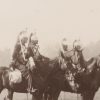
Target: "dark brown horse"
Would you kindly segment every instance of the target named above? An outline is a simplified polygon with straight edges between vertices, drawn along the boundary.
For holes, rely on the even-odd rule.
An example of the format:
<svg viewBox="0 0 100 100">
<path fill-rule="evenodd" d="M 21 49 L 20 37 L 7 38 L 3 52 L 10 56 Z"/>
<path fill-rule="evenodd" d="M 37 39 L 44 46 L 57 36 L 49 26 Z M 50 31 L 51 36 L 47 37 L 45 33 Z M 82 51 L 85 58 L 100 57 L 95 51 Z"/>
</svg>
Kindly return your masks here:
<svg viewBox="0 0 100 100">
<path fill-rule="evenodd" d="M 80 92 L 83 98 L 83 100 L 93 100 L 95 95 L 95 94 L 99 88 L 100 86 L 100 56 L 96 56 L 98 57 L 92 58 L 90 60 L 85 62 L 85 63 L 87 67 L 86 71 L 83 72 L 76 75 L 76 82 L 80 84 L 80 89 L 81 91 Z M 92 62 L 93 64 L 91 67 Z"/>
<path fill-rule="evenodd" d="M 51 59 L 48 60 L 37 51 L 35 53 L 31 51 L 33 50 L 29 49 L 30 53 L 29 51 L 30 55 L 29 53 L 30 56 L 31 54 L 34 59 L 37 69 L 40 70 L 40 68 L 42 73 L 40 73 L 40 75 L 45 77 L 45 83 L 46 83 L 45 87 L 44 92 L 41 93 L 44 93 L 44 99 L 47 99 L 48 98 L 47 93 L 49 89 L 49 93 L 50 95 L 49 94 L 50 99 L 55 100 L 57 100 L 60 92 L 62 90 L 70 92 L 74 92 L 73 91 L 70 85 L 69 84 L 69 83 L 65 76 L 65 72 L 67 69 L 67 67 L 63 69 L 61 66 L 60 62 L 59 64 L 59 60 L 58 58 L 51 61 L 49 60 Z M 75 66 L 81 63 L 79 62 L 81 61 L 80 59 L 81 55 L 80 57 L 80 52 L 77 52 L 77 51 L 73 49 L 74 50 L 69 51 L 70 54 L 69 59 L 71 60 L 71 64 L 70 62 L 69 65 L 71 68 L 73 63 Z M 65 60 L 67 60 L 66 58 Z"/>
<path fill-rule="evenodd" d="M 82 72 L 78 73 L 77 73 L 75 77 L 75 81 L 79 84 L 79 87 L 75 93 L 80 93 L 82 97 L 82 100 L 93 100 L 94 97 L 97 90 L 99 89 L 100 85 L 100 56 L 93 58 L 92 57 L 89 61 L 85 61 L 82 53 L 83 52 L 79 52 L 80 56 L 80 61 L 79 59 L 80 66 L 84 66 L 82 67 L 86 69 Z M 65 87 L 66 88 L 61 88 L 61 87 L 59 88 L 55 87 L 56 85 L 54 87 L 56 88 L 49 88 L 47 92 L 46 90 L 46 96 L 49 95 L 49 98 L 47 99 L 52 100 L 57 100 L 59 95 L 61 91 L 72 92 L 72 90 Z M 89 66 L 92 65 L 91 67 Z M 63 85 L 65 85 L 64 83 Z"/>
<path fill-rule="evenodd" d="M 59 60 L 57 59 L 51 60 L 48 58 L 41 55 L 40 54 L 37 50 L 37 52 L 33 54 L 32 50 L 29 50 L 29 52 L 28 56 L 32 56 L 34 59 L 36 65 L 36 69 L 31 72 L 32 74 L 32 76 L 33 82 L 32 82 L 34 87 L 38 89 L 38 92 L 34 93 L 33 95 L 33 99 L 40 100 L 42 99 L 43 95 L 44 91 L 45 93 L 46 88 L 48 88 L 50 84 L 53 84 L 51 83 L 55 84 L 54 87 L 57 84 L 54 83 L 58 81 L 59 83 L 62 80 L 63 84 L 65 84 L 64 82 L 65 80 L 65 76 L 63 75 L 65 75 L 61 69 L 61 66 L 59 66 Z M 14 84 L 12 88 L 12 86 L 10 86 L 9 81 L 9 75 L 10 69 L 6 67 L 0 67 L 0 93 L 4 88 L 8 89 L 8 94 L 6 98 L 4 99 L 7 100 L 5 99 L 10 100 L 12 100 L 13 96 L 13 93 L 16 92 L 23 93 L 27 93 L 27 82 L 23 77 L 23 81 L 22 82 L 18 84 Z M 68 84 L 66 84 L 66 87 L 68 86 L 69 88 L 69 84 Z M 61 83 L 62 85 L 62 83 L 61 82 L 58 86 L 59 88 Z M 48 81 L 52 79 L 52 82 Z M 63 88 L 65 88 L 64 86 Z"/>
<path fill-rule="evenodd" d="M 59 60 L 57 59 L 52 60 L 52 61 L 48 58 L 45 57 L 41 55 L 40 54 L 38 51 L 35 53 L 29 50 L 29 55 L 31 55 L 34 59 L 36 66 L 36 71 L 32 73 L 33 79 L 33 86 L 37 88 L 39 90 L 38 93 L 34 94 L 33 95 L 33 99 L 40 100 L 41 100 L 44 93 L 49 90 L 49 95 L 52 100 L 57 100 L 60 93 L 60 91 L 62 91 L 73 92 L 68 82 L 65 77 L 65 72 L 61 69 L 61 65 L 59 64 Z M 99 66 L 96 66 L 90 74 L 85 73 L 77 75 L 76 80 L 80 85 L 79 93 L 80 92 L 82 94 L 83 98 L 83 100 L 94 100 L 92 99 L 99 86 L 99 82 L 100 80 L 98 76 L 100 73 L 97 67 Z M 27 81 L 25 86 L 23 83 L 25 82 L 24 80 L 21 84 L 16 84 L 14 89 L 9 86 L 8 76 L 9 70 L 10 69 L 6 68 L 2 67 L 0 70 L 0 86 L 1 92 L 3 88 L 7 88 L 8 90 L 8 100 L 12 100 L 13 94 L 13 92 L 26 92 L 25 90 L 27 87 Z M 83 64 L 83 59 L 81 53 L 82 52 L 73 52 L 71 57 L 72 63 L 76 65 L 80 64 L 81 66 L 85 66 L 84 62 Z M 88 79 L 93 81 L 90 82 L 89 80 L 89 83 L 92 83 L 90 87 L 89 85 L 89 88 L 85 89 L 80 87 L 84 86 L 86 88 L 86 85 L 88 87 Z M 25 87 L 24 88 L 20 87 L 21 85 Z M 92 79 L 92 76 L 94 76 L 94 79 Z M 3 79 L 5 79 L 5 82 L 3 82 Z M 90 98 L 89 94 L 90 95 L 91 93 L 91 98 Z M 86 78 L 87 76 L 87 82 L 86 80 L 85 82 Z M 93 90 L 95 92 L 90 92 Z M 83 79 L 84 81 L 82 81 Z M 5 83 L 7 84 L 4 84 Z"/>
<path fill-rule="evenodd" d="M 35 61 L 37 68 L 31 71 L 32 77 L 32 81 L 33 81 L 32 83 L 34 87 L 38 89 L 38 90 L 37 92 L 32 95 L 34 95 L 33 98 L 37 100 L 41 100 L 42 98 L 43 93 L 45 88 L 47 85 L 46 85 L 49 74 L 51 73 L 54 68 L 54 62 L 56 63 L 56 61 L 51 61 L 49 60 L 51 59 L 44 57 L 42 57 L 41 61 L 40 58 L 42 56 L 39 56 L 39 58 Z M 27 81 L 23 78 L 22 82 L 18 84 L 13 84 L 13 86 L 10 85 L 9 78 L 10 69 L 6 67 L 0 67 L 0 94 L 4 88 L 8 89 L 8 94 L 6 98 L 4 99 L 7 100 L 5 99 L 10 100 L 12 100 L 13 96 L 13 93 L 16 92 L 23 93 L 27 93 Z M 33 56 L 33 52 L 30 52 L 30 49 L 29 52 L 28 57 Z M 50 65 L 49 67 L 49 62 L 51 62 L 50 64 Z M 37 55 L 38 53 L 35 54 Z M 55 69 L 57 70 L 56 67 Z M 36 56 L 34 56 L 36 57 L 38 56 Z M 59 67 L 58 68 L 59 70 Z"/>
<path fill-rule="evenodd" d="M 70 85 L 69 84 L 69 83 L 66 77 L 64 76 L 66 76 L 66 72 L 68 70 L 67 66 L 68 68 L 68 65 L 71 69 L 73 66 L 80 66 L 80 62 L 83 68 L 81 69 L 84 69 L 86 67 L 83 62 L 83 58 L 84 60 L 82 53 L 82 51 L 76 51 L 75 49 L 70 51 L 71 55 L 72 56 L 68 56 L 71 58 L 69 58 L 71 61 L 72 62 L 67 65 L 66 64 L 66 68 L 64 68 L 64 71 L 65 73 L 61 74 L 62 73 L 59 73 L 55 75 L 52 74 L 51 80 L 49 80 L 49 85 L 50 87 L 45 91 L 45 95 L 44 96 L 45 100 L 49 99 L 50 100 L 58 100 L 59 95 L 61 91 L 72 92 L 72 93 L 77 91 L 73 91 Z M 60 66 L 62 65 L 57 65 Z M 62 78 L 63 76 L 64 78 Z"/>
<path fill-rule="evenodd" d="M 4 88 L 8 89 L 8 94 L 6 98 L 5 96 L 5 100 L 12 100 L 13 96 L 14 91 L 15 92 L 22 93 L 27 93 L 27 82 L 23 77 L 23 81 L 22 82 L 18 84 L 13 84 L 15 85 L 11 86 L 9 80 L 9 75 L 10 69 L 6 67 L 0 67 L 0 94 Z M 33 86 L 39 90 L 40 90 L 40 91 L 36 91 L 39 92 L 39 93 L 36 93 L 33 94 L 35 98 L 35 94 L 36 96 L 36 100 L 39 100 L 41 98 L 40 95 L 38 97 L 38 94 L 40 94 L 41 91 L 42 91 L 43 91 L 45 84 L 44 82 L 45 78 L 41 76 L 40 77 L 40 73 L 39 75 L 37 71 L 33 71 L 35 72 L 32 72 L 32 76 L 34 83 L 33 81 Z"/>
</svg>

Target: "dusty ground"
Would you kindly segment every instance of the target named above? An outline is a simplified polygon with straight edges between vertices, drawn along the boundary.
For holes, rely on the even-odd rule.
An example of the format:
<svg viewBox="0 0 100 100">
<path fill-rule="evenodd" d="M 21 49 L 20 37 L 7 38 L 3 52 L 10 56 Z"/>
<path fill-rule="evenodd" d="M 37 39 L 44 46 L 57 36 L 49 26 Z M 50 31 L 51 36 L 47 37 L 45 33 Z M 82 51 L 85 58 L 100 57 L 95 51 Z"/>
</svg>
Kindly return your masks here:
<svg viewBox="0 0 100 100">
<path fill-rule="evenodd" d="M 81 100 L 80 97 L 80 95 L 70 93 L 64 92 L 62 92 L 59 97 L 59 100 Z M 13 100 L 27 100 L 27 94 L 19 93 L 15 93 L 14 96 Z M 4 96 L 7 95 L 7 90 L 5 90 L 1 93 L 0 98 L 0 100 L 3 100 Z M 100 100 L 100 89 L 96 94 L 94 100 Z M 31 95 L 28 95 L 29 100 L 31 100 Z"/>
</svg>

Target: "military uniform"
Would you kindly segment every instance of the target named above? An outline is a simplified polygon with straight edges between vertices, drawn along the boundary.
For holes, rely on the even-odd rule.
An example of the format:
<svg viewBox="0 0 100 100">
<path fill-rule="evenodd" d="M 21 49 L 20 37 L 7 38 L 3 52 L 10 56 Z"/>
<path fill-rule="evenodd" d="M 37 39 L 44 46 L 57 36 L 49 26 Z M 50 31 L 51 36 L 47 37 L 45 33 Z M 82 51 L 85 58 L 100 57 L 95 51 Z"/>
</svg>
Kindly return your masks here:
<svg viewBox="0 0 100 100">
<path fill-rule="evenodd" d="M 20 70 L 20 72 L 21 72 L 23 77 L 28 81 L 28 87 L 27 91 L 29 92 L 33 92 L 31 91 L 32 89 L 32 78 L 30 74 L 28 62 L 27 53 L 27 48 L 25 44 L 27 43 L 28 38 L 24 33 L 26 32 L 22 33 L 24 32 L 20 33 L 19 37 L 18 35 L 18 40 L 15 46 L 14 51 L 12 55 L 12 62 L 10 66 L 11 68 Z"/>
<path fill-rule="evenodd" d="M 76 84 L 74 82 L 73 69 L 74 69 L 72 65 L 71 58 L 71 57 L 73 53 L 71 49 L 69 52 L 69 47 L 67 46 L 69 46 L 66 38 L 64 38 L 61 43 L 60 52 L 59 50 L 59 55 L 61 66 L 61 67 L 65 72 L 65 76 L 69 83 L 69 84 L 74 92 L 75 90 L 76 92 Z"/>
<path fill-rule="evenodd" d="M 83 50 L 83 46 L 80 40 L 75 40 L 73 43 L 73 49 L 75 50 L 80 54 L 81 58 L 79 59 L 81 59 L 79 63 L 82 65 L 78 67 L 80 67 L 80 71 L 85 70 L 86 69 L 86 65 L 82 51 Z"/>
<path fill-rule="evenodd" d="M 65 68 L 67 67 L 66 62 L 67 64 L 70 60 L 68 54 L 68 46 L 67 39 L 65 38 L 63 38 L 60 45 L 59 56 L 60 62 L 62 63 L 62 67 L 66 67 Z"/>
<path fill-rule="evenodd" d="M 28 48 L 30 48 L 32 50 L 32 52 L 34 52 L 34 55 L 32 55 L 32 57 L 36 54 L 38 54 L 36 53 L 38 50 L 39 49 L 39 45 L 38 45 L 38 38 L 37 38 L 36 33 L 32 33 L 30 34 L 30 38 L 29 38 L 30 40 L 29 40 L 29 45 L 28 45 Z M 32 53 L 33 54 L 33 53 Z M 35 56 L 36 57 L 36 56 Z"/>
<path fill-rule="evenodd" d="M 28 69 L 27 65 L 26 67 L 27 61 L 24 60 L 21 50 L 21 46 L 20 43 L 16 43 L 12 57 L 14 62 L 14 64 L 13 68 L 15 69 L 16 68 L 20 70 L 22 74 L 23 77 L 27 78 L 29 74 Z"/>
<path fill-rule="evenodd" d="M 75 40 L 73 43 L 73 48 L 78 51 L 82 51 L 83 50 L 83 46 L 80 40 Z"/>
<path fill-rule="evenodd" d="M 28 45 L 26 58 L 28 58 L 30 63 L 30 68 L 32 68 L 34 72 L 35 67 L 36 69 L 35 63 L 33 58 L 35 54 L 35 53 L 38 54 L 36 53 L 38 50 L 38 46 L 39 48 L 38 44 L 38 40 L 36 34 L 31 33 L 29 39 L 29 41 Z M 33 91 L 34 91 L 38 90 L 34 88 Z M 31 73 L 30 75 L 31 80 L 32 78 Z M 33 54 L 33 52 L 34 52 L 34 53 Z M 35 57 L 36 57 L 36 56 L 35 55 Z M 31 85 L 31 84 L 30 83 L 30 85 Z"/>
</svg>

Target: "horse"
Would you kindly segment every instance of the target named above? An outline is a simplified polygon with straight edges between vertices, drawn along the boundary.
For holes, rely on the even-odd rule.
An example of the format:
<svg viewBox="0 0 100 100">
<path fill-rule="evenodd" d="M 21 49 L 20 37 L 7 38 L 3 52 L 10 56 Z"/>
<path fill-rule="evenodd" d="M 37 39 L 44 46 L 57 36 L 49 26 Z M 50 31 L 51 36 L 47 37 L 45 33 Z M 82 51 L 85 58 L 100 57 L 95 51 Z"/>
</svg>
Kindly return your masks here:
<svg viewBox="0 0 100 100">
<path fill-rule="evenodd" d="M 6 88 L 8 91 L 8 95 L 3 99 L 8 100 L 12 100 L 13 98 L 13 94 L 14 92 L 23 93 L 27 93 L 27 85 L 28 85 L 27 81 L 23 78 L 22 82 L 20 83 L 13 84 L 13 86 L 10 85 L 9 76 L 10 70 L 11 69 L 5 66 L 1 66 L 0 69 L 0 92 L 1 94 L 2 90 Z M 32 72 L 32 80 L 34 80 L 34 82 L 32 82 L 32 86 L 33 86 L 39 90 L 43 89 L 41 87 L 45 86 L 44 85 L 44 81 L 42 77 L 41 78 L 39 74 L 36 73 L 38 72 Z M 33 93 L 35 94 L 31 94 L 33 95 L 36 96 L 34 95 L 38 95 L 38 93 Z M 39 97 L 37 96 L 37 100 L 38 100 Z"/>
<path fill-rule="evenodd" d="M 80 89 L 81 91 L 80 92 L 82 96 L 82 99 L 85 100 L 93 100 L 96 92 L 97 92 L 100 86 L 100 76 L 99 78 L 100 74 L 100 56 L 96 56 L 98 57 L 93 57 L 87 61 L 85 61 L 86 66 L 87 66 L 85 71 L 81 73 L 78 73 L 75 77 L 76 82 L 80 84 Z M 93 64 L 90 68 L 90 66 L 93 62 Z"/>
<path fill-rule="evenodd" d="M 53 68 L 51 63 L 51 67 L 48 67 L 49 59 L 50 58 L 45 57 L 45 61 L 42 61 L 41 66 L 39 66 L 40 68 L 37 67 L 37 68 L 31 71 L 32 78 L 32 82 L 33 88 L 34 86 L 37 90 L 36 92 L 32 94 L 32 96 L 33 94 L 32 99 L 41 100 L 42 96 L 42 94 L 41 96 L 42 92 L 44 89 L 46 85 L 45 82 L 46 84 L 45 80 L 46 81 L 48 75 Z M 1 66 L 3 67 L 0 67 L 0 94 L 5 87 L 8 91 L 8 94 L 5 98 L 5 100 L 12 100 L 13 98 L 13 94 L 14 92 L 23 93 L 27 93 L 27 84 L 28 84 L 26 80 L 23 78 L 22 82 L 20 83 L 13 84 L 13 86 L 10 85 L 9 76 L 10 70 L 11 69 L 5 66 Z M 28 57 L 30 56 L 32 55 L 28 55 Z"/>
<path fill-rule="evenodd" d="M 59 59 L 57 58 L 53 60 L 48 59 L 47 62 L 45 58 L 45 57 L 40 54 L 38 50 L 34 53 L 34 52 L 31 51 L 33 50 L 30 50 L 31 54 L 29 55 L 33 55 L 34 60 L 35 62 L 35 66 L 36 64 L 37 69 L 41 70 L 40 74 L 42 75 L 40 76 L 46 76 L 45 81 L 46 85 L 44 91 L 44 93 L 42 90 L 41 95 L 43 95 L 45 100 L 48 98 L 48 89 L 50 89 L 49 93 L 50 95 L 49 94 L 50 99 L 53 98 L 53 100 L 57 100 L 61 90 L 67 91 L 69 92 L 73 92 L 72 88 L 70 86 L 68 81 L 65 76 L 65 69 L 67 69 L 67 66 L 66 68 L 62 68 L 60 62 L 59 64 Z M 80 61 L 80 55 L 79 53 L 81 52 L 77 52 L 77 51 L 73 49 L 74 50 L 69 51 L 70 53 L 69 59 L 71 60 L 70 66 L 71 68 L 73 63 L 75 66 L 81 63 L 79 63 Z M 44 63 L 44 62 L 48 64 L 46 66 Z M 49 71 L 48 69 L 49 67 Z"/>
<path fill-rule="evenodd" d="M 38 88 L 39 92 L 35 94 L 33 94 L 32 99 L 40 100 L 44 97 L 45 99 L 45 93 L 49 93 L 47 95 L 49 94 L 49 99 L 51 98 L 53 100 L 58 100 L 58 97 L 61 91 L 73 92 L 73 91 L 70 86 L 67 79 L 66 80 L 65 74 L 65 70 L 63 71 L 60 64 L 59 65 L 59 60 L 57 58 L 53 60 L 50 59 L 41 55 L 39 52 L 39 51 L 34 52 L 31 50 L 30 52 L 29 50 L 29 55 L 33 57 L 34 59 L 35 64 L 36 66 L 36 70 L 35 74 L 33 74 L 31 75 L 35 78 L 33 78 L 33 83 L 34 87 L 36 84 L 36 88 Z M 77 75 L 76 79 L 77 83 L 79 83 L 81 85 L 79 90 L 76 92 L 74 93 L 81 93 L 81 94 L 83 98 L 83 100 L 93 100 L 92 98 L 99 87 L 100 80 L 98 76 L 99 76 L 100 73 L 97 67 L 99 66 L 93 67 L 96 69 L 94 70 L 93 68 L 92 74 L 87 74 L 85 73 Z M 71 54 L 73 55 L 71 56 L 70 57 L 71 61 L 71 65 L 75 64 L 73 65 L 77 66 L 78 65 L 82 66 L 86 66 L 87 68 L 87 63 L 85 64 L 83 63 L 84 59 L 83 60 L 82 52 L 78 52 L 73 50 Z M 8 97 L 9 99 L 7 100 L 12 100 L 13 92 L 16 92 L 16 91 L 11 89 L 12 88 L 8 88 L 2 85 L 0 87 L 3 86 L 3 88 L 7 88 L 8 90 Z M 91 88 L 90 85 L 88 89 L 85 89 L 81 88 L 82 86 L 86 87 L 86 84 L 88 88 L 88 85 L 85 83 L 87 83 L 89 78 L 90 78 L 90 81 L 93 74 L 94 76 L 94 81 L 92 78 L 91 84 Z M 9 70 L 7 68 L 6 72 L 5 70 L 1 70 L 1 72 L 2 72 L 0 76 L 4 76 L 3 75 L 4 71 L 5 73 Z M 87 77 L 87 82 L 83 81 L 79 81 L 84 79 Z M 0 78 L 1 80 L 1 84 L 2 82 L 2 77 Z M 95 92 L 90 92 L 93 90 Z M 90 94 L 92 95 L 90 99 Z M 91 60 L 92 61 L 88 63 L 90 63 L 93 61 Z M 17 93 L 18 92 L 20 91 L 17 91 Z M 5 79 L 7 79 L 6 77 Z M 19 88 L 20 88 L 19 86 L 18 90 Z M 21 92 L 23 92 L 22 90 Z M 86 77 L 85 76 L 86 74 Z M 25 93 L 25 90 L 24 91 Z"/>
<path fill-rule="evenodd" d="M 34 59 L 35 65 L 36 65 L 36 69 L 31 72 L 32 76 L 32 82 L 33 80 L 32 84 L 34 87 L 38 89 L 38 91 L 36 93 L 32 94 L 32 99 L 41 100 L 43 96 L 43 94 L 46 89 L 47 88 L 48 88 L 49 83 L 49 79 L 50 81 L 52 74 L 53 76 L 57 74 L 55 74 L 57 71 L 58 76 L 59 74 L 61 75 L 61 79 L 62 79 L 66 80 L 65 79 L 64 75 L 59 65 L 58 59 L 56 59 L 52 60 L 48 58 L 43 56 L 40 54 L 39 54 L 38 50 L 33 56 L 33 51 L 28 50 L 29 52 L 28 51 L 29 55 L 28 53 L 29 58 L 31 55 Z M 5 96 L 5 100 L 12 100 L 13 98 L 13 94 L 14 92 L 23 93 L 27 93 L 27 82 L 23 77 L 23 81 L 21 83 L 17 84 L 13 84 L 13 87 L 10 85 L 9 78 L 10 69 L 6 67 L 0 67 L 0 91 L 1 93 L 4 88 L 8 89 L 8 94 L 6 98 Z"/>
<path fill-rule="evenodd" d="M 77 93 L 81 94 L 82 100 L 93 100 L 96 92 L 97 92 L 100 86 L 100 76 L 99 78 L 100 74 L 100 56 L 93 58 L 89 59 L 91 60 L 85 61 L 83 56 L 82 51 L 77 53 L 79 54 L 79 60 L 76 61 L 78 61 L 80 66 L 83 66 L 84 71 L 83 69 L 83 71 L 76 74 L 75 77 L 75 82 L 79 84 L 79 88 L 76 89 L 78 90 L 73 93 Z M 59 88 L 61 89 L 54 88 L 54 89 L 53 88 L 49 89 L 47 92 L 46 90 L 46 95 L 49 95 L 48 100 L 58 100 L 59 95 L 61 91 L 72 92 L 72 90 L 67 88 Z M 89 68 L 92 63 L 94 64 L 91 66 L 91 68 Z M 47 97 L 44 99 L 47 100 Z M 76 58 L 78 57 L 77 55 Z M 62 84 L 65 85 L 67 84 Z"/>
<path fill-rule="evenodd" d="M 70 55 L 69 58 L 67 56 L 68 59 L 64 59 L 67 61 L 69 59 L 71 60 L 71 62 L 70 63 L 66 65 L 66 68 L 62 69 L 65 71 L 65 73 L 61 74 L 62 73 L 58 73 L 58 74 L 51 76 L 56 79 L 53 80 L 52 78 L 50 81 L 52 85 L 51 85 L 49 89 L 47 89 L 45 93 L 45 98 L 44 96 L 45 100 L 58 100 L 59 95 L 61 91 L 71 92 L 72 93 L 76 93 L 76 91 L 73 91 L 68 81 L 65 77 L 63 78 L 59 78 L 62 76 L 66 76 L 66 75 L 66 70 L 67 72 L 68 68 L 67 69 L 68 65 L 71 69 L 74 65 L 74 68 L 76 66 L 80 66 L 80 64 L 80 62 L 82 67 L 84 67 L 81 69 L 85 69 L 86 66 L 85 66 L 83 62 L 84 58 L 82 52 L 82 50 L 78 51 L 74 49 L 73 49 L 69 51 Z M 52 83 L 52 81 L 55 81 L 55 84 Z M 61 67 L 61 64 L 57 65 Z M 77 92 L 79 92 L 78 90 Z"/>
<path fill-rule="evenodd" d="M 72 50 L 71 51 L 71 56 L 69 56 L 71 60 L 70 66 L 74 66 L 72 67 L 78 66 L 82 67 L 82 71 L 78 73 L 76 73 L 75 78 L 75 82 L 76 82 L 79 84 L 79 88 L 77 88 L 77 91 L 73 91 L 70 86 L 67 79 L 65 77 L 65 73 L 67 69 L 68 68 L 64 68 L 64 70 L 62 70 L 61 66 L 58 59 L 56 59 L 53 61 L 52 62 L 49 58 L 49 60 L 45 61 L 45 57 L 41 56 L 41 55 L 37 50 L 35 53 L 31 51 L 31 56 L 32 54 L 36 65 L 38 69 L 41 69 L 41 76 L 46 76 L 45 79 L 45 81 L 46 85 L 44 89 L 41 93 L 41 98 L 42 96 L 43 95 L 45 100 L 49 99 L 53 100 L 58 100 L 58 97 L 61 91 L 72 92 L 76 93 L 80 93 L 82 97 L 83 100 L 93 100 L 94 97 L 96 92 L 98 89 L 100 85 L 100 76 L 99 78 L 100 72 L 100 66 L 99 68 L 100 64 L 100 55 L 97 59 L 96 57 L 96 62 L 94 58 L 92 58 L 88 61 L 85 61 L 84 57 L 82 52 L 83 50 L 78 51 L 74 49 Z M 88 67 L 94 62 L 95 62 L 91 68 Z M 45 66 L 44 62 L 48 62 L 47 66 Z M 49 71 L 46 69 L 50 68 Z M 92 69 L 92 71 L 88 71 L 91 69 Z M 66 58 L 65 60 L 67 60 Z M 47 74 L 46 72 L 47 70 Z M 42 94 L 44 93 L 44 95 Z M 49 98 L 48 97 L 49 94 Z"/>
</svg>

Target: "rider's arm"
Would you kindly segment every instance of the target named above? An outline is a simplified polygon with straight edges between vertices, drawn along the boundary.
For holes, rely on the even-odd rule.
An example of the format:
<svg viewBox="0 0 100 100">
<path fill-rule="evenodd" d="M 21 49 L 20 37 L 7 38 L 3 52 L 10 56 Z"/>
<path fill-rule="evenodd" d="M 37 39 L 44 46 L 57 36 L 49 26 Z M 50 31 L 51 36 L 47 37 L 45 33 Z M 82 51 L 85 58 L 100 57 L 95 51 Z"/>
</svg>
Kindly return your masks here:
<svg viewBox="0 0 100 100">
<path fill-rule="evenodd" d="M 20 44 L 16 44 L 14 50 L 13 55 L 12 56 L 13 60 L 18 60 L 18 56 L 21 49 L 21 48 Z"/>
<path fill-rule="evenodd" d="M 26 60 L 27 58 L 28 60 L 31 55 L 32 57 L 31 53 L 31 49 L 30 44 L 27 49 L 27 52 L 25 56 Z"/>
</svg>

